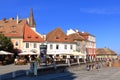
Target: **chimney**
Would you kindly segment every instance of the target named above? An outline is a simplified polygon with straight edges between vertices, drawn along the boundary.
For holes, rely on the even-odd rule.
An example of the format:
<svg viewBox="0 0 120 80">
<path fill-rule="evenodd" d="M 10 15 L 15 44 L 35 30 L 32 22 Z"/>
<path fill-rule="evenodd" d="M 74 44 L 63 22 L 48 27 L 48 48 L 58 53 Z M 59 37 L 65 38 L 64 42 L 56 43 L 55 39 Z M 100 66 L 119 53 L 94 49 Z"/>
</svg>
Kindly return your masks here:
<svg viewBox="0 0 120 80">
<path fill-rule="evenodd" d="M 17 20 L 16 18 L 17 21 L 17 25 L 19 22 L 19 18 L 17 14 Z"/>
<path fill-rule="evenodd" d="M 15 19 L 11 17 L 10 19 L 9 17 L 9 20 L 13 20 Z"/>
<path fill-rule="evenodd" d="M 84 31 L 81 32 L 84 33 Z"/>
<path fill-rule="evenodd" d="M 75 32 L 78 32 L 78 29 L 76 29 Z"/>
<path fill-rule="evenodd" d="M 27 18 L 27 22 L 29 25 L 29 18 Z"/>
<path fill-rule="evenodd" d="M 6 18 L 3 18 L 3 21 L 6 21 Z"/>
</svg>

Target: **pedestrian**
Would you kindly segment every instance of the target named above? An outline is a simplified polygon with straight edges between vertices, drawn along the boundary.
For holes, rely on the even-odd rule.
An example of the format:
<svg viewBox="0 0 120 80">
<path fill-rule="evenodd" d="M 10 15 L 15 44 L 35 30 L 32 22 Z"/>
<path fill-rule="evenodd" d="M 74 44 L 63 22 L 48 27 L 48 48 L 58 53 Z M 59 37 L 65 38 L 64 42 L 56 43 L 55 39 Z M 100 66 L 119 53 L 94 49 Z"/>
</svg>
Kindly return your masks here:
<svg viewBox="0 0 120 80">
<path fill-rule="evenodd" d="M 89 71 L 92 69 L 92 65 L 90 63 L 89 66 Z"/>
<path fill-rule="evenodd" d="M 96 70 L 98 70 L 99 72 L 100 68 L 100 65 L 97 61 L 96 66 Z"/>
<path fill-rule="evenodd" d="M 94 70 L 94 65 L 95 67 L 94 62 L 91 66 L 91 70 Z"/>
<path fill-rule="evenodd" d="M 86 70 L 89 71 L 90 71 L 90 68 L 88 64 L 86 66 Z"/>
</svg>

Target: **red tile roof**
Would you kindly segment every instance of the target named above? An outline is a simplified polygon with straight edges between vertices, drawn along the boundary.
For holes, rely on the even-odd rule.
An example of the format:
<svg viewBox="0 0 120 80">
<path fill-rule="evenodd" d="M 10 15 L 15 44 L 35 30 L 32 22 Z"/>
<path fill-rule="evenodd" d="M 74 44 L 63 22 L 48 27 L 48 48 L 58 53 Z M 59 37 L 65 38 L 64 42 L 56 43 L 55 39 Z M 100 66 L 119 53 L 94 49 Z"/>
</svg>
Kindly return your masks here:
<svg viewBox="0 0 120 80">
<path fill-rule="evenodd" d="M 13 19 L 8 20 L 4 19 L 5 20 L 0 20 L 0 33 L 3 33 L 5 36 L 10 37 L 23 37 L 23 31 L 24 25 L 26 22 L 26 20 L 25 19 L 21 20 L 20 19 L 18 24 L 17 21 Z"/>
<path fill-rule="evenodd" d="M 115 52 L 108 48 L 100 48 L 96 49 L 96 55 L 117 55 Z"/>
<path fill-rule="evenodd" d="M 55 28 L 57 29 L 53 30 L 47 34 L 46 39 L 46 41 L 51 42 L 72 42 L 69 38 L 61 29 L 62 28 Z"/>
<path fill-rule="evenodd" d="M 12 18 L 8 20 L 7 19 L 1 20 L 0 21 L 0 33 L 3 33 L 5 36 L 13 38 L 14 37 L 19 37 L 23 38 L 23 41 L 34 42 L 43 42 L 44 41 L 41 37 L 40 35 L 39 35 L 34 31 L 27 25 L 27 19 L 23 19 L 18 21 L 18 24 L 16 19 L 15 21 L 13 18 Z"/>
<path fill-rule="evenodd" d="M 26 42 L 44 42 L 43 38 L 34 31 L 27 25 L 25 25 L 24 28 L 24 37 L 23 41 Z"/>
<path fill-rule="evenodd" d="M 86 32 L 78 32 L 80 36 L 81 35 L 83 38 L 84 36 L 84 40 L 88 40 L 88 38 L 89 34 Z"/>
<path fill-rule="evenodd" d="M 80 35 L 78 34 L 80 33 L 72 33 L 74 34 L 70 34 L 69 37 L 72 41 L 77 40 L 81 41 L 84 40 L 84 37 Z"/>
</svg>

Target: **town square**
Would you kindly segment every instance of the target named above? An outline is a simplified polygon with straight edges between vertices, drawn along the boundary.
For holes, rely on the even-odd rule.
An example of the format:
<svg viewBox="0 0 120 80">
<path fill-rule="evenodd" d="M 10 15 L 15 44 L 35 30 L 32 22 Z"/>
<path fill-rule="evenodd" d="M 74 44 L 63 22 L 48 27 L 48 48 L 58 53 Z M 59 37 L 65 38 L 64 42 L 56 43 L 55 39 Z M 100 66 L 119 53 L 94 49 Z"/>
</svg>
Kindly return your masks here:
<svg viewBox="0 0 120 80">
<path fill-rule="evenodd" d="M 119 80 L 120 76 L 120 54 L 119 43 L 120 39 L 118 34 L 120 34 L 119 24 L 120 18 L 120 7 L 119 5 L 120 1 L 114 0 L 109 1 L 99 0 L 98 1 L 94 0 L 88 1 L 90 0 L 73 0 L 75 1 L 69 0 L 55 0 L 51 1 L 49 0 L 41 1 L 43 0 L 35 1 L 23 1 L 25 0 L 17 1 L 16 0 L 10 1 L 4 0 L 6 1 L 1 1 L 0 10 L 0 68 L 0 80 L 27 80 L 25 79 L 32 80 Z"/>
</svg>

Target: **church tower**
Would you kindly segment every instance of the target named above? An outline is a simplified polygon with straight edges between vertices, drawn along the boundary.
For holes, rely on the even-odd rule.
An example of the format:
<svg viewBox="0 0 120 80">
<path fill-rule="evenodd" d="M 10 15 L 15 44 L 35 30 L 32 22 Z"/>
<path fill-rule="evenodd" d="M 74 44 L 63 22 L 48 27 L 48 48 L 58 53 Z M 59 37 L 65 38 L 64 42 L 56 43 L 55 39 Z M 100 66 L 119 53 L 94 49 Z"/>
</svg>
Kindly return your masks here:
<svg viewBox="0 0 120 80">
<path fill-rule="evenodd" d="M 29 22 L 29 26 L 34 30 L 36 30 L 36 24 L 34 18 L 33 11 L 32 7 L 30 11 Z"/>
</svg>

